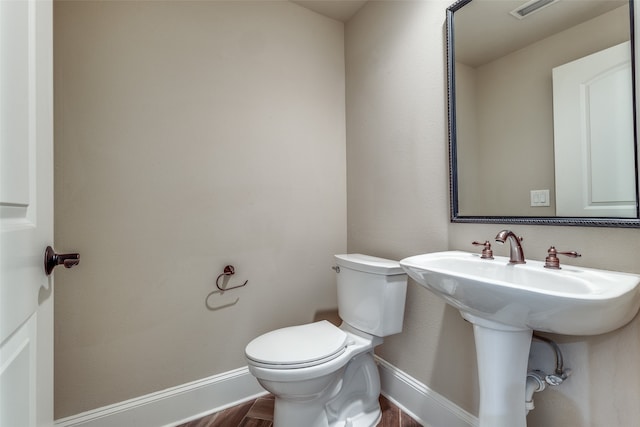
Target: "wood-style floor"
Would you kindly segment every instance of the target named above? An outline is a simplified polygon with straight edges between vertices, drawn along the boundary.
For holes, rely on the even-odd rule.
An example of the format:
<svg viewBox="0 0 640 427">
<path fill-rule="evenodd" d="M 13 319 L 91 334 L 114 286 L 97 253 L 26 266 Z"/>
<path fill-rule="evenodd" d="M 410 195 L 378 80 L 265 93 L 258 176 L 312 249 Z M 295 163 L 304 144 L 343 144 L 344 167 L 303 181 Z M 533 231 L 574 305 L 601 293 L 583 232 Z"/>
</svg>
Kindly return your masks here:
<svg viewBox="0 0 640 427">
<path fill-rule="evenodd" d="M 177 427 L 273 427 L 273 408 L 274 400 L 273 396 L 267 396 L 225 410 L 194 421 L 183 424 Z M 381 396 L 380 401 L 382 412 L 382 419 L 376 427 L 420 427 L 421 425 L 402 411 L 388 400 Z"/>
</svg>

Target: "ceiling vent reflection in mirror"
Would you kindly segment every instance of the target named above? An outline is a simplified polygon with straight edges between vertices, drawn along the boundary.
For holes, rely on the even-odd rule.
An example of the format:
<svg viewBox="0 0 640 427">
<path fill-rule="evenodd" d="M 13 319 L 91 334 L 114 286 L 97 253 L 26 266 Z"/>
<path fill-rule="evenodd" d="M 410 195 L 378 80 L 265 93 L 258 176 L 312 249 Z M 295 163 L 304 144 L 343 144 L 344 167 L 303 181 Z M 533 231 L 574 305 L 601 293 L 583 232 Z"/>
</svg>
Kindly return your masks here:
<svg viewBox="0 0 640 427">
<path fill-rule="evenodd" d="M 532 0 L 527 2 L 510 12 L 510 14 L 519 19 L 523 19 L 528 16 L 559 1 L 560 0 Z"/>
</svg>

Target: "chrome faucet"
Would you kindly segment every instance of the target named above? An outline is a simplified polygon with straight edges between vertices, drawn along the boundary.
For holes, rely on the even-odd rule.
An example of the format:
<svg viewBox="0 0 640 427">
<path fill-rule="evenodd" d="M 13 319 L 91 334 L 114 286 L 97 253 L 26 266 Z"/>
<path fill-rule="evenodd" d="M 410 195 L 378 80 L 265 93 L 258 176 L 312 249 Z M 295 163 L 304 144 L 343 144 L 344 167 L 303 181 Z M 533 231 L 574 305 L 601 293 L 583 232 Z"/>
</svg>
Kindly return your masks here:
<svg viewBox="0 0 640 427">
<path fill-rule="evenodd" d="M 503 244 L 507 239 L 510 244 L 510 264 L 522 264 L 526 263 L 522 247 L 520 243 L 523 239 L 515 235 L 512 231 L 508 230 L 502 230 L 497 234 L 495 238 L 496 242 Z"/>
</svg>

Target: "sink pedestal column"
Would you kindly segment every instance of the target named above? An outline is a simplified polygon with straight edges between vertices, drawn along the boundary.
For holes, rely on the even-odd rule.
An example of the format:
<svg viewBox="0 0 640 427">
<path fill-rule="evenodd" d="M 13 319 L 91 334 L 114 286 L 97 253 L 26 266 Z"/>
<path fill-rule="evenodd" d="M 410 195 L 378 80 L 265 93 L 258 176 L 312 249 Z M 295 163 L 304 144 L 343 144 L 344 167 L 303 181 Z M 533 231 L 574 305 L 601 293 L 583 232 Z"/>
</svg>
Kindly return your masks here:
<svg viewBox="0 0 640 427">
<path fill-rule="evenodd" d="M 480 394 L 479 427 L 526 427 L 526 416 L 525 395 L 528 360 L 531 342 L 532 330 L 528 329 L 524 330 L 493 322 L 470 315 L 462 312 L 463 317 L 474 325 L 474 334 L 477 356 Z"/>
</svg>

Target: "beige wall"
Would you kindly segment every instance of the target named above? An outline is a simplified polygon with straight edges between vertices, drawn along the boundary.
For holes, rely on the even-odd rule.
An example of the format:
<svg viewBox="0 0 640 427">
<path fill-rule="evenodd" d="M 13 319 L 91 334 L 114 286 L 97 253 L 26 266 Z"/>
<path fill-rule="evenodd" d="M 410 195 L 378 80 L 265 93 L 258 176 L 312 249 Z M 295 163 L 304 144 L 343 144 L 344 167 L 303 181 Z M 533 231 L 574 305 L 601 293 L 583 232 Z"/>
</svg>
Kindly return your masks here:
<svg viewBox="0 0 640 427">
<path fill-rule="evenodd" d="M 55 339 L 55 416 L 59 418 L 244 366 L 244 347 L 251 338 L 274 328 L 312 321 L 315 312 L 337 307 L 332 254 L 346 251 L 346 210 L 344 42 L 343 25 L 287 2 L 55 2 L 55 108 L 56 249 L 80 251 L 83 260 L 78 268 L 56 274 Z M 248 278 L 248 287 L 209 299 L 212 306 L 240 299 L 237 305 L 214 312 L 205 307 L 205 296 L 215 288 L 214 280 L 227 263 L 237 267 L 232 284 Z"/>
<path fill-rule="evenodd" d="M 367 5 L 346 27 L 347 49 L 348 245 L 350 251 L 363 251 L 399 259 L 405 255 L 449 249 L 474 250 L 469 243 L 474 240 L 491 240 L 501 228 L 511 228 L 524 238 L 524 253 L 531 259 L 543 260 L 549 245 L 581 251 L 583 258 L 564 262 L 601 268 L 640 273 L 640 230 L 574 227 L 450 224 L 448 218 L 445 96 L 446 92 L 443 31 L 447 1 L 374 2 Z M 623 329 L 597 337 L 552 337 L 560 343 L 565 355 L 565 364 L 574 373 L 564 385 L 536 395 L 536 408 L 528 417 L 529 427 L 567 426 L 576 427 L 625 427 L 636 425 L 640 414 L 640 322 L 639 316 Z M 387 338 L 378 352 L 381 356 L 470 412 L 477 413 L 477 385 L 475 381 L 475 356 L 471 328 L 451 309 L 414 283 L 410 283 L 403 334 Z M 533 343 L 533 363 L 553 363 L 547 348 Z M 497 255 L 507 255 L 508 249 L 495 245 Z"/>
<path fill-rule="evenodd" d="M 446 100 L 443 25 L 447 1 L 412 1 L 390 2 L 369 2 L 346 26 L 347 105 L 348 250 L 398 259 L 414 254 L 447 249 L 448 205 L 448 178 L 446 128 Z M 407 304 L 403 333 L 386 338 L 378 353 L 383 358 L 426 384 L 471 412 L 475 412 L 477 405 L 475 354 L 471 327 L 452 309 L 433 295 L 411 282 L 408 289 Z"/>
<path fill-rule="evenodd" d="M 398 259 L 418 253 L 451 249 L 471 250 L 470 241 L 493 238 L 502 225 L 449 224 L 443 26 L 448 0 L 369 2 L 346 27 L 347 139 L 348 184 L 344 178 L 344 94 L 338 89 L 344 76 L 341 25 L 290 6 L 189 4 L 188 9 L 165 3 L 152 9 L 148 5 L 56 4 L 56 244 L 60 250 L 80 249 L 84 259 L 76 271 L 56 273 L 56 404 L 59 417 L 242 366 L 242 348 L 252 336 L 278 326 L 309 321 L 315 311 L 335 306 L 330 254 L 343 250 L 346 235 L 349 250 Z M 529 426 L 628 427 L 640 420 L 640 319 L 622 329 L 599 337 L 558 337 L 573 375 L 564 385 L 536 396 L 536 408 L 529 418 Z M 386 339 L 378 354 L 473 414 L 478 402 L 472 329 L 457 312 L 414 283 L 409 284 L 404 332 Z M 582 265 L 640 273 L 640 230 L 567 227 L 508 226 L 523 236 L 526 256 L 541 260 L 550 244 L 583 252 Z M 251 279 L 235 307 L 215 312 L 204 309 L 204 298 L 211 290 L 215 276 L 225 263 L 235 263 L 239 276 Z M 348 214 L 345 210 L 345 186 L 348 190 Z M 505 255 L 506 248 L 495 247 L 497 255 Z"/>
</svg>

